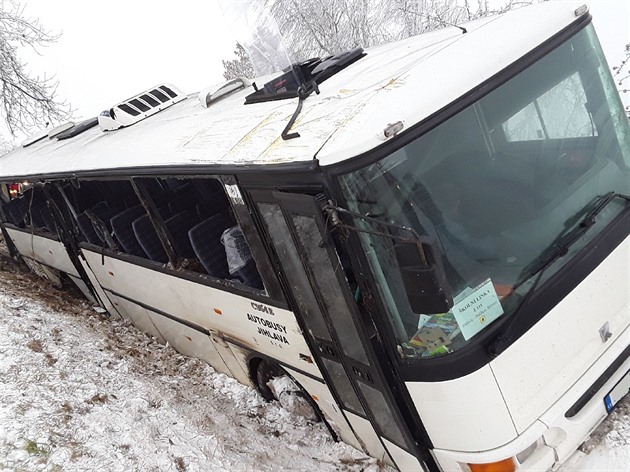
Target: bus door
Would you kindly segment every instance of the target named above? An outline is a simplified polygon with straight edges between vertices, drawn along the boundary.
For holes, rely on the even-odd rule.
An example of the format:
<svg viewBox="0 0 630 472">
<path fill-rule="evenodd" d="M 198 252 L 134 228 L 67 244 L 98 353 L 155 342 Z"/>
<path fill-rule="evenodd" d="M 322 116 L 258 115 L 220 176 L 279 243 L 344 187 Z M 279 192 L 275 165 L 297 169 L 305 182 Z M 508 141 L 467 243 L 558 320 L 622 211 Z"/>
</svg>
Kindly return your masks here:
<svg viewBox="0 0 630 472">
<path fill-rule="evenodd" d="M 295 309 L 300 315 L 319 366 L 348 421 L 370 455 L 381 457 L 388 453 L 400 470 L 422 470 L 417 457 L 420 453 L 390 395 L 378 366 L 373 360 L 365 337 L 360 334 L 358 319 L 359 314 L 355 295 L 351 291 L 347 276 L 326 224 L 320 201 L 313 196 L 270 191 L 250 191 L 251 195 L 276 253 Z M 429 455 L 425 448 L 424 455 Z"/>
</svg>

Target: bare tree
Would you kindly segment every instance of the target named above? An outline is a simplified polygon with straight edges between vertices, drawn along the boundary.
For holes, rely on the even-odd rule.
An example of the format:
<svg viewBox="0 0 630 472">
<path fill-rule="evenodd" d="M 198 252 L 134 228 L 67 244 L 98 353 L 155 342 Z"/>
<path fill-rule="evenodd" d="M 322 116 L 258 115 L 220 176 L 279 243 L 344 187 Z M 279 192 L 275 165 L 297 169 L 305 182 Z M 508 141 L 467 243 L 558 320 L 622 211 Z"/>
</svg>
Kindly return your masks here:
<svg viewBox="0 0 630 472">
<path fill-rule="evenodd" d="M 26 71 L 27 64 L 19 58 L 19 48 L 30 48 L 37 53 L 40 46 L 45 46 L 55 42 L 60 37 L 47 32 L 40 24 L 39 20 L 25 17 L 24 8 L 14 0 L 0 0 L 0 114 L 5 121 L 9 131 L 14 137 L 17 131 L 27 132 L 33 128 L 67 120 L 71 115 L 70 107 L 64 102 L 57 99 L 57 83 L 53 78 L 33 76 Z"/>
</svg>

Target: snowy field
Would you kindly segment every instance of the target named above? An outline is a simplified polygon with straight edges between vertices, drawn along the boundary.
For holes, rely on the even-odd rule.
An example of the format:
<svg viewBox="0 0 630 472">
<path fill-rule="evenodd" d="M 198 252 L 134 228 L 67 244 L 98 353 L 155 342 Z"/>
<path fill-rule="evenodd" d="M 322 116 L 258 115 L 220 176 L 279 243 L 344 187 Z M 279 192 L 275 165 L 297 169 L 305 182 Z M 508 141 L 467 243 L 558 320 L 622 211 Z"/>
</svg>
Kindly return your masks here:
<svg viewBox="0 0 630 472">
<path fill-rule="evenodd" d="M 265 403 L 256 392 L 213 370 L 203 362 L 181 356 L 169 347 L 157 343 L 125 322 L 108 319 L 67 291 L 58 290 L 0 255 L 0 471 L 355 471 L 390 471 L 375 460 L 341 443 L 333 442 L 324 426 L 289 414 L 276 403 Z M 584 471 L 630 471 L 630 401 L 625 400 L 564 468 L 563 472 Z"/>
</svg>

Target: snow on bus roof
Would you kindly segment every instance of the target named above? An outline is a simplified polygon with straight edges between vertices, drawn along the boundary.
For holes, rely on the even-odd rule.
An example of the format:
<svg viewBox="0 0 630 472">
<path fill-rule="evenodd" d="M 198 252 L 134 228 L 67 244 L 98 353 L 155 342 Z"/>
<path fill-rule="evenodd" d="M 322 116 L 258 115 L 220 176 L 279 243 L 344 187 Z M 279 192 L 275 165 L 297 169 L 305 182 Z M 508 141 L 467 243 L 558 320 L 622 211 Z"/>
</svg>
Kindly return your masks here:
<svg viewBox="0 0 630 472">
<path fill-rule="evenodd" d="M 95 127 L 67 140 L 43 139 L 0 158 L 0 178 L 58 175 L 78 175 L 115 169 L 207 165 L 245 166 L 312 161 L 316 158 L 322 166 L 334 164 L 374 149 L 384 143 L 383 130 L 391 123 L 402 122 L 405 129 L 425 119 L 504 69 L 577 19 L 575 11 L 581 3 L 550 2 L 463 24 L 468 32 L 451 27 L 369 49 L 366 56 L 320 85 L 321 94 L 308 97 L 292 129 L 300 133 L 300 138 L 284 141 L 280 135 L 296 108 L 297 99 L 283 100 L 244 105 L 244 98 L 253 90 L 249 87 L 221 99 L 204 109 L 193 96 L 129 127 L 107 132 Z"/>
</svg>

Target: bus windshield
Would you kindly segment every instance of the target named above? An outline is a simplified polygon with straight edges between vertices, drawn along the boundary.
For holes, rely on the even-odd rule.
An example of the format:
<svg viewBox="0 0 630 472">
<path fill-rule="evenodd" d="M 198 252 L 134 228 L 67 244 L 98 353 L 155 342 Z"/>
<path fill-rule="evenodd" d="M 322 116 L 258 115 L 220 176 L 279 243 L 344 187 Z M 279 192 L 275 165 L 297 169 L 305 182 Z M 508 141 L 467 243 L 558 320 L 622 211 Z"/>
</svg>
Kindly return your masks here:
<svg viewBox="0 0 630 472">
<path fill-rule="evenodd" d="M 536 63 L 435 128 L 377 162 L 339 177 L 348 208 L 358 213 L 412 228 L 419 234 L 433 237 L 442 254 L 447 278 L 455 305 L 449 313 L 414 313 L 409 306 L 393 247 L 394 240 L 365 230 L 358 234 L 398 344 L 398 351 L 402 358 L 419 359 L 446 355 L 464 347 L 479 333 L 489 328 L 495 320 L 511 315 L 530 291 L 560 270 L 564 264 L 607 226 L 629 203 L 623 198 L 606 198 L 606 206 L 600 203 L 605 196 L 630 193 L 630 134 L 628 121 L 593 29 L 590 25 Z M 575 237 L 566 251 L 544 264 L 555 244 L 580 225 L 581 218 L 590 213 L 595 222 Z M 372 223 L 357 217 L 352 223 L 367 230 Z"/>
</svg>

